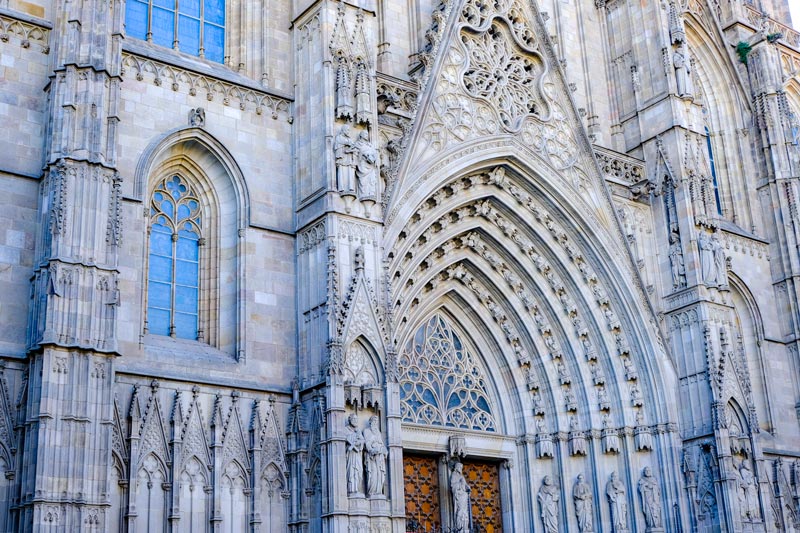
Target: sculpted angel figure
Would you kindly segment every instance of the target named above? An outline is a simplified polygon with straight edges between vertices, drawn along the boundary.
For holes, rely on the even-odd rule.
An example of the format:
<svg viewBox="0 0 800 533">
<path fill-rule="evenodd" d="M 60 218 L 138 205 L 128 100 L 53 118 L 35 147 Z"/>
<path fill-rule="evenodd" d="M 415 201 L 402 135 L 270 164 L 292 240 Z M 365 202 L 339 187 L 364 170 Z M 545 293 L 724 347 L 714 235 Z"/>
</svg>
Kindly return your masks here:
<svg viewBox="0 0 800 533">
<path fill-rule="evenodd" d="M 356 165 L 356 176 L 358 180 L 358 190 L 359 198 L 363 200 L 375 200 L 377 196 L 378 164 L 378 152 L 372 145 L 369 140 L 369 133 L 365 130 L 361 130 L 355 144 L 355 148 L 358 154 L 358 159 Z"/>
<path fill-rule="evenodd" d="M 673 288 L 677 288 L 685 286 L 686 282 L 686 276 L 685 265 L 680 240 L 678 233 L 673 231 L 670 235 L 669 240 L 670 244 L 668 253 L 670 260 L 671 272 L 672 274 Z"/>
<path fill-rule="evenodd" d="M 357 150 L 350 134 L 350 126 L 345 123 L 339 130 L 334 140 L 334 153 L 336 162 L 337 178 L 337 185 L 341 193 L 353 195 L 356 191 L 355 174 Z"/>
<path fill-rule="evenodd" d="M 705 233 L 701 233 L 698 239 L 698 245 L 700 252 L 702 280 L 707 286 L 717 286 L 718 282 L 718 273 L 717 266 L 714 255 L 714 245 L 709 237 Z"/>
</svg>

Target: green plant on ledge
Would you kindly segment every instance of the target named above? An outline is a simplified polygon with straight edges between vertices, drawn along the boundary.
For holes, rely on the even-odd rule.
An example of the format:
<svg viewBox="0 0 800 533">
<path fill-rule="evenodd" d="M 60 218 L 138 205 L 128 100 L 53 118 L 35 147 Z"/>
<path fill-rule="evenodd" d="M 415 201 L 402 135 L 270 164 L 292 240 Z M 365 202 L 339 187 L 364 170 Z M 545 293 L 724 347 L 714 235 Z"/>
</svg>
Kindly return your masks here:
<svg viewBox="0 0 800 533">
<path fill-rule="evenodd" d="M 747 56 L 752 51 L 752 47 L 748 42 L 740 41 L 736 46 L 736 52 L 739 57 L 740 62 L 747 65 L 748 61 Z"/>
</svg>

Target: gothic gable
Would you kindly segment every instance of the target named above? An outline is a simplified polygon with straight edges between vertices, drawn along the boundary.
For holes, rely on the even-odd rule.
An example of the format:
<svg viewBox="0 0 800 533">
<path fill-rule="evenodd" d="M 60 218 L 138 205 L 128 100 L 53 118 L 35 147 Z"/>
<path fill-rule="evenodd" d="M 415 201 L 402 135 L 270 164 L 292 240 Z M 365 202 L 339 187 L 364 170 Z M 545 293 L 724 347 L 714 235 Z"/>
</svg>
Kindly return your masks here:
<svg viewBox="0 0 800 533">
<path fill-rule="evenodd" d="M 340 315 L 337 321 L 337 335 L 345 348 L 349 347 L 360 335 L 366 338 L 372 346 L 384 353 L 387 340 L 383 318 L 379 313 L 379 308 L 370 283 L 364 273 L 363 256 L 363 250 L 359 249 L 356 253 L 356 267 L 355 272 L 341 306 Z"/>
<path fill-rule="evenodd" d="M 398 210 L 425 178 L 420 178 L 435 160 L 459 157 L 486 149 L 490 143 L 513 145 L 512 151 L 525 153 L 525 158 L 539 160 L 551 169 L 552 179 L 561 179 L 594 208 L 608 209 L 607 201 L 603 199 L 602 183 L 585 133 L 575 111 L 566 82 L 549 44 L 538 14 L 531 3 L 514 0 L 504 0 L 487 4 L 477 0 L 466 0 L 442 5 L 436 13 L 429 37 L 432 41 L 431 50 L 423 63 L 430 64 L 422 76 L 422 96 L 410 135 L 404 142 L 406 156 L 398 169 L 398 185 L 392 196 L 387 218 L 391 222 Z"/>
<path fill-rule="evenodd" d="M 188 413 L 185 418 L 181 432 L 182 450 L 182 469 L 192 457 L 197 458 L 203 465 L 207 465 L 211 464 L 211 458 L 208 443 L 208 439 L 206 434 L 198 401 L 198 395 L 199 389 L 195 386 L 193 389 L 193 397 L 188 409 Z"/>
</svg>

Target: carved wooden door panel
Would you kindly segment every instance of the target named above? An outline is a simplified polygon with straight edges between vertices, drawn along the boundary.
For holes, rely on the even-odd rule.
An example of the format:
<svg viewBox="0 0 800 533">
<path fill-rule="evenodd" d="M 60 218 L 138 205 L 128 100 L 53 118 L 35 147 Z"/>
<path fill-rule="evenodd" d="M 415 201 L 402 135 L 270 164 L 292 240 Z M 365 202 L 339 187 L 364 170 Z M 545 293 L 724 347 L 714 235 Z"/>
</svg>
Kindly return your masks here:
<svg viewBox="0 0 800 533">
<path fill-rule="evenodd" d="M 426 532 L 437 531 L 441 528 L 440 495 L 438 462 L 435 457 L 403 455 L 404 471 L 405 504 L 406 514 L 406 531 Z"/>
<path fill-rule="evenodd" d="M 471 502 L 473 526 L 476 530 L 482 533 L 502 533 L 501 497 L 500 493 L 499 470 L 499 464 L 464 460 L 463 465 L 463 473 L 471 490 Z"/>
</svg>

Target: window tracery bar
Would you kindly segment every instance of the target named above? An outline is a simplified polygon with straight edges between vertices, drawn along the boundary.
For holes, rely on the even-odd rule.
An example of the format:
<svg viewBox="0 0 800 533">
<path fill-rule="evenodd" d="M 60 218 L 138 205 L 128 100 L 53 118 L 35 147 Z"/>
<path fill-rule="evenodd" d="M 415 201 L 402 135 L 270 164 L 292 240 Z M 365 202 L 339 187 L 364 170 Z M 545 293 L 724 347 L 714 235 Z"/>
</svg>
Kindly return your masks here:
<svg viewBox="0 0 800 533">
<path fill-rule="evenodd" d="M 150 333 L 194 340 L 199 338 L 198 321 L 200 248 L 202 242 L 202 232 L 200 202 L 185 180 L 174 174 L 158 183 L 151 197 L 149 243 L 147 327 Z"/>
<path fill-rule="evenodd" d="M 206 58 L 222 64 L 224 57 L 225 27 L 225 0 L 129 0 L 126 4 L 125 26 L 127 35 L 193 55 Z"/>
<path fill-rule="evenodd" d="M 399 359 L 401 412 L 402 419 L 407 422 L 484 431 L 496 431 L 496 424 L 492 411 L 484 375 L 474 356 L 462 342 L 460 338 L 440 315 L 436 315 L 422 325 L 408 342 Z"/>
</svg>

